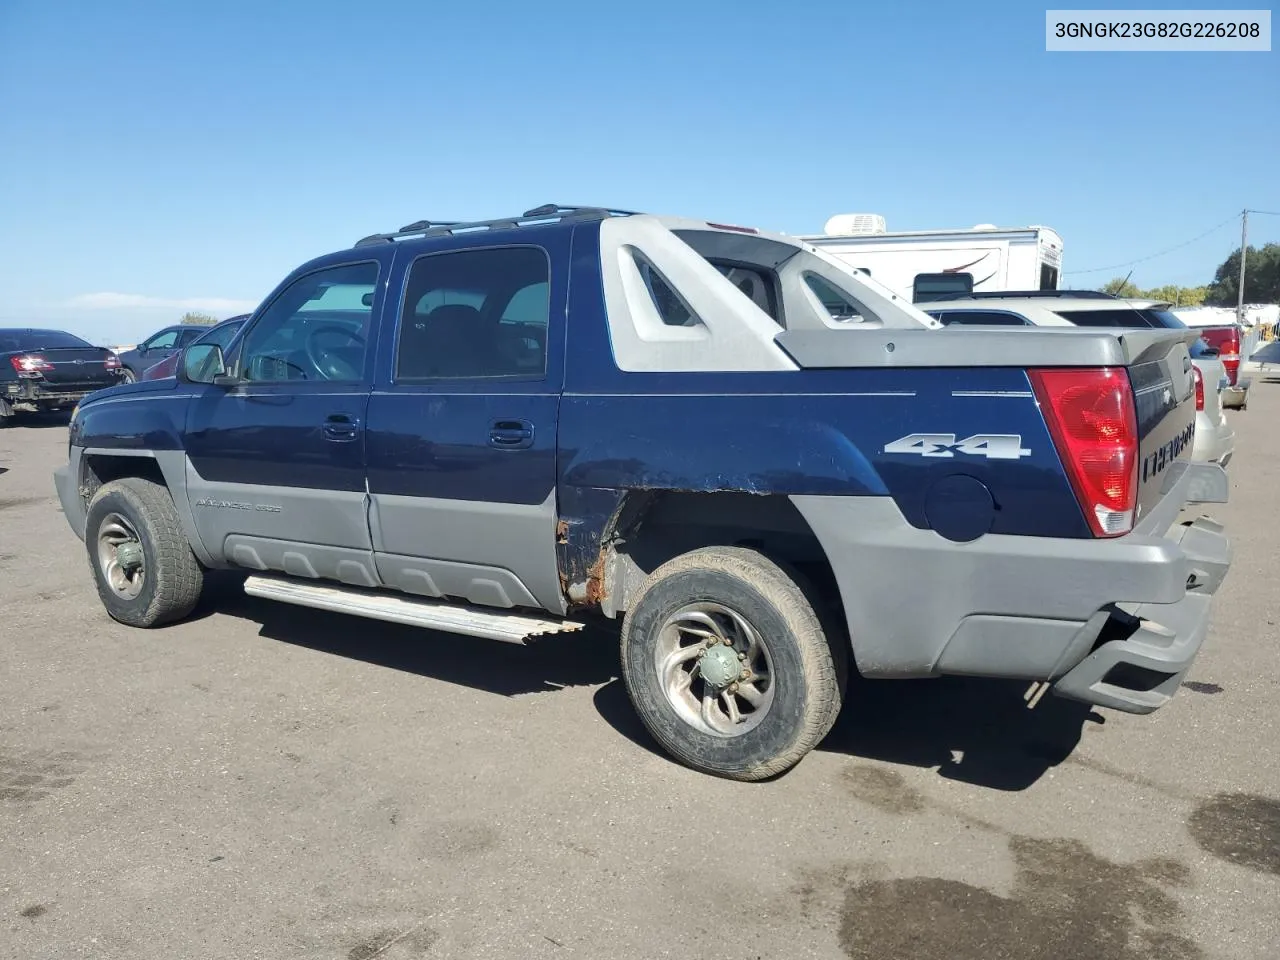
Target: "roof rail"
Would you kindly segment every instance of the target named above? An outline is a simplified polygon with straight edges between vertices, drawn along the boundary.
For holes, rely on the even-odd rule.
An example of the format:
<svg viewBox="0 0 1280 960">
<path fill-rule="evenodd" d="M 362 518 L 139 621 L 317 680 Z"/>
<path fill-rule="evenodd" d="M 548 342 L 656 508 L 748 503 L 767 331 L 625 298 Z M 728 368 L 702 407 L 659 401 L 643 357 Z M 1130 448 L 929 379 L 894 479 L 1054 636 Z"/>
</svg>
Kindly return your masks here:
<svg viewBox="0 0 1280 960">
<path fill-rule="evenodd" d="M 1114 295 L 1095 290 L 1051 289 L 1053 290 L 1039 290 L 1019 291 L 1015 290 L 1001 291 L 979 291 L 963 295 L 949 296 L 946 299 L 1019 299 L 1042 298 L 1099 299 L 1120 299 Z"/>
<path fill-rule="evenodd" d="M 419 220 L 391 233 L 375 234 L 360 239 L 354 246 L 359 247 L 410 238 L 421 238 L 484 230 L 507 229 L 556 222 L 595 220 L 616 216 L 636 215 L 634 211 L 627 211 L 591 206 L 565 206 L 554 204 L 547 204 L 527 211 L 517 216 L 480 221 L 441 221 Z"/>
</svg>

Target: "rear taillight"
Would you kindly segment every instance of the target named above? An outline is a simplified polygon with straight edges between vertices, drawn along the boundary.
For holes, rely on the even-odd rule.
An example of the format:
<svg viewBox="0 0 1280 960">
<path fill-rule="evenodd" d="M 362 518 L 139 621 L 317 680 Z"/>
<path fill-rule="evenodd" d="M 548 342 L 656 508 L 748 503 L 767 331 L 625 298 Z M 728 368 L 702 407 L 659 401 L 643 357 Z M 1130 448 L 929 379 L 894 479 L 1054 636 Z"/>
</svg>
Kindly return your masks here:
<svg viewBox="0 0 1280 960">
<path fill-rule="evenodd" d="M 29 354 L 10 357 L 10 363 L 19 376 L 36 377 L 47 371 L 51 371 L 55 369 L 43 356 Z"/>
<path fill-rule="evenodd" d="M 1204 411 L 1204 384 L 1202 372 L 1199 367 L 1193 366 L 1194 385 L 1195 391 L 1196 411 Z"/>
<path fill-rule="evenodd" d="M 1233 387 L 1237 384 L 1240 361 L 1240 341 L 1238 332 L 1233 330 L 1230 337 L 1222 342 L 1220 349 L 1220 356 L 1226 375 Z"/>
<path fill-rule="evenodd" d="M 121 363 L 118 357 L 114 354 L 109 354 L 105 360 L 104 365 L 107 370 L 117 370 L 121 369 Z"/>
<path fill-rule="evenodd" d="M 1127 371 L 1122 368 L 1095 368 L 1087 369 L 1050 369 L 1027 371 L 1047 425 L 1078 500 L 1094 535 L 1112 538 L 1129 532 L 1134 525 L 1138 484 L 1138 434 L 1135 404 Z"/>
</svg>

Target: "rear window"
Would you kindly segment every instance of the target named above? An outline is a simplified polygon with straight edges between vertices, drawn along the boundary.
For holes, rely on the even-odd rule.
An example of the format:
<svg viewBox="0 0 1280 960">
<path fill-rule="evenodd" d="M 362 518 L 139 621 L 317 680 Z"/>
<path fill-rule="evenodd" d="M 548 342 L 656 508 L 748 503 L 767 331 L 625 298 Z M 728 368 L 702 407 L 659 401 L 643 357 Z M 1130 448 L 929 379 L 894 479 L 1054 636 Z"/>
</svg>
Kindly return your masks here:
<svg viewBox="0 0 1280 960">
<path fill-rule="evenodd" d="M 0 352 L 29 351 L 43 349 L 76 348 L 93 348 L 88 342 L 65 332 L 57 331 L 27 330 L 0 330 Z"/>
<path fill-rule="evenodd" d="M 1185 325 L 1175 315 L 1165 310 L 1146 308 L 1123 307 L 1108 309 L 1071 310 L 1057 311 L 1060 316 L 1078 326 L 1121 328 L 1154 328 L 1185 329 Z"/>
<path fill-rule="evenodd" d="M 1008 312 L 969 310 L 959 311 L 953 310 L 943 312 L 931 311 L 930 315 L 945 325 L 1020 326 L 1028 325 L 1025 318 L 1017 314 Z"/>
</svg>

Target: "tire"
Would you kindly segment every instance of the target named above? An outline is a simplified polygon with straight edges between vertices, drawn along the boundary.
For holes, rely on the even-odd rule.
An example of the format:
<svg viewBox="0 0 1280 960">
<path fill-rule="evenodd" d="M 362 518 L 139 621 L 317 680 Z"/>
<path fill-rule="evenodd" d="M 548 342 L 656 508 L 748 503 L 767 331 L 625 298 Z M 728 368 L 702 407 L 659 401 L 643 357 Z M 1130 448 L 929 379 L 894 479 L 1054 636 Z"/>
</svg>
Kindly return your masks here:
<svg viewBox="0 0 1280 960">
<path fill-rule="evenodd" d="M 631 700 L 649 732 L 676 759 L 695 770 L 732 779 L 752 781 L 773 777 L 795 766 L 831 729 L 842 705 L 847 658 L 832 649 L 806 581 L 798 574 L 755 551 L 738 547 L 713 547 L 692 551 L 663 564 L 646 579 L 625 617 L 621 637 L 622 672 Z M 742 664 L 752 680 L 724 687 L 725 676 L 751 647 L 750 630 L 757 634 L 766 656 L 752 655 Z M 709 690 L 718 693 L 708 714 L 705 698 Z M 695 674 L 686 687 L 677 670 Z M 740 716 L 735 720 L 727 707 L 732 699 Z M 735 641 L 731 648 L 718 639 L 728 635 Z M 701 640 L 688 630 L 703 630 Z"/>
<path fill-rule="evenodd" d="M 137 382 L 139 378 L 135 372 L 130 367 L 125 367 L 121 369 L 120 382 L 126 384 Z"/>
<path fill-rule="evenodd" d="M 112 619 L 131 626 L 147 628 L 173 622 L 187 616 L 201 599 L 205 572 L 191 551 L 169 491 L 159 484 L 140 478 L 126 478 L 107 483 L 98 489 L 88 508 L 85 538 L 88 557 L 101 601 Z M 120 564 L 120 546 L 138 544 L 141 548 L 141 566 Z M 116 560 L 116 576 L 113 582 L 110 559 Z"/>
</svg>

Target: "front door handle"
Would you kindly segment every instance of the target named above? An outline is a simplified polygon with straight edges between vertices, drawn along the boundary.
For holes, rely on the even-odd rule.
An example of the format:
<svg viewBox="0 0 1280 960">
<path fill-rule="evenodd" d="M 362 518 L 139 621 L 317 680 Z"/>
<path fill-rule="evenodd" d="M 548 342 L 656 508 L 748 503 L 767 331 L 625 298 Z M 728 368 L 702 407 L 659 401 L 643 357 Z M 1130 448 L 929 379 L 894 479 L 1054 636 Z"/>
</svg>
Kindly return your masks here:
<svg viewBox="0 0 1280 960">
<path fill-rule="evenodd" d="M 346 414 L 331 414 L 325 421 L 322 428 L 326 439 L 337 442 L 347 442 L 356 439 L 358 432 L 358 421 Z"/>
<path fill-rule="evenodd" d="M 512 420 L 496 420 L 491 425 L 489 435 L 489 444 L 500 449 L 524 449 L 532 446 L 534 438 L 534 425 L 529 421 L 521 419 Z"/>
</svg>

